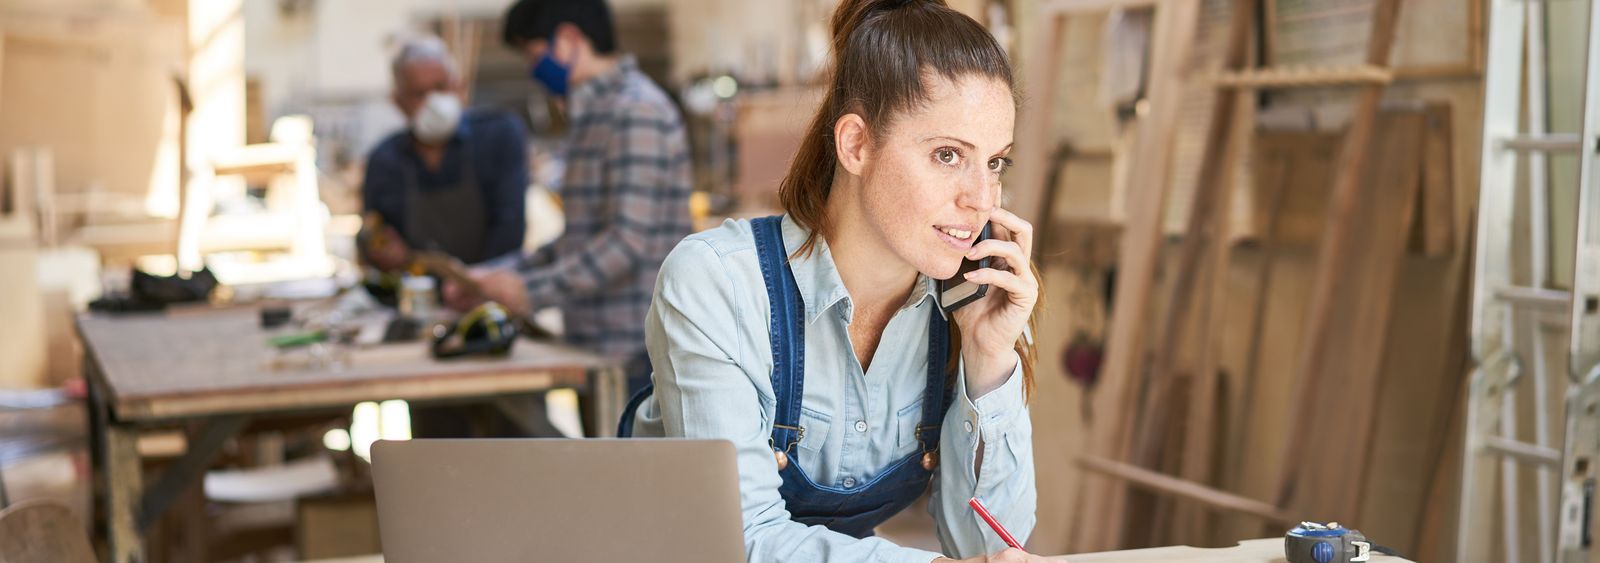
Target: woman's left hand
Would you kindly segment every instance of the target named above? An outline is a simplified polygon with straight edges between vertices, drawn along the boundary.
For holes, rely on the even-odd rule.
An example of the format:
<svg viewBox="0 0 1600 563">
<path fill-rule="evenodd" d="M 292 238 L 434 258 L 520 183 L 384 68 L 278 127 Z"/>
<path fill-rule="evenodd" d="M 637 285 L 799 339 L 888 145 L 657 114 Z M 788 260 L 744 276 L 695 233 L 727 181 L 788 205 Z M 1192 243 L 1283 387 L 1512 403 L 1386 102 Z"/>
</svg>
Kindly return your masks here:
<svg viewBox="0 0 1600 563">
<path fill-rule="evenodd" d="M 992 227 L 991 239 L 975 244 L 965 258 L 973 260 L 992 257 L 990 267 L 969 272 L 965 278 L 972 283 L 991 285 L 987 296 L 955 311 L 954 316 L 961 330 L 963 359 L 969 396 L 980 397 L 1002 385 L 1015 368 L 1017 360 L 1014 348 L 1026 328 L 1039 297 L 1039 283 L 1030 266 L 1033 238 L 1033 226 L 1007 210 L 996 208 L 990 216 Z"/>
</svg>

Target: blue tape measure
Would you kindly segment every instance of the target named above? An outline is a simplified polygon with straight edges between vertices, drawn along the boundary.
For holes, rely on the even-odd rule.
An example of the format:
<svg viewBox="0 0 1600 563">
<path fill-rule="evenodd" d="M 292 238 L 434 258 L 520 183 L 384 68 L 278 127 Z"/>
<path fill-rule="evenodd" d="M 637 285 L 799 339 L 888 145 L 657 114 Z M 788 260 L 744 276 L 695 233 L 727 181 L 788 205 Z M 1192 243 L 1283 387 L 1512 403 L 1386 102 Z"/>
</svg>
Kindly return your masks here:
<svg viewBox="0 0 1600 563">
<path fill-rule="evenodd" d="M 1371 561 L 1372 545 L 1360 531 L 1342 527 L 1336 522 L 1325 524 L 1310 522 L 1303 522 L 1285 535 L 1285 555 L 1288 563 L 1354 563 Z"/>
</svg>

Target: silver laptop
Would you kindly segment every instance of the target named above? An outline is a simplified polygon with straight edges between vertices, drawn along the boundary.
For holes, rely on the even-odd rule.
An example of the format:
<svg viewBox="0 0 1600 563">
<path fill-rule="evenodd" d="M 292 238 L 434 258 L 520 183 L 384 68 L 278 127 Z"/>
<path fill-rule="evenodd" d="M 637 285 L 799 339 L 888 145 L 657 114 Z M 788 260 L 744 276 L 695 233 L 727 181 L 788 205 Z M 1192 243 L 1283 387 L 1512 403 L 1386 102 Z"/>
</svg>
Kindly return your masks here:
<svg viewBox="0 0 1600 563">
<path fill-rule="evenodd" d="M 725 440 L 643 439 L 498 439 L 379 441 L 371 450 L 384 563 L 583 561 L 722 562 L 744 561 L 739 489 L 734 447 Z"/>
</svg>

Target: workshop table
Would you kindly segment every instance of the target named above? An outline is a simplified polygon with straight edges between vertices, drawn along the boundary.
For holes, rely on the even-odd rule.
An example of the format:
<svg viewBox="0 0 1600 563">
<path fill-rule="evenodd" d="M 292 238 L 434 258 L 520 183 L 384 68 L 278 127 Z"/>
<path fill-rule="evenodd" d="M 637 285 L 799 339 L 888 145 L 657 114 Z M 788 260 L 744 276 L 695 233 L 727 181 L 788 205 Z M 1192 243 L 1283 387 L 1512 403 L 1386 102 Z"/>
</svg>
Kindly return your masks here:
<svg viewBox="0 0 1600 563">
<path fill-rule="evenodd" d="M 1224 548 L 1199 548 L 1178 546 L 1071 555 L 1051 558 L 1067 563 L 1284 563 L 1283 538 L 1270 538 L 1243 541 L 1236 546 Z M 371 556 L 323 560 L 308 563 L 383 563 L 384 559 L 379 554 Z M 1403 558 L 1373 554 L 1371 563 L 1409 563 Z"/>
<path fill-rule="evenodd" d="M 1062 556 L 1055 559 L 1072 563 L 1285 563 L 1284 539 L 1280 537 L 1242 541 L 1237 546 L 1222 548 L 1199 548 L 1184 546 L 1176 546 Z M 1407 563 L 1406 559 L 1374 553 L 1371 558 L 1371 563 Z"/>
<path fill-rule="evenodd" d="M 488 401 L 560 388 L 574 389 L 583 397 L 586 432 L 593 436 L 611 436 L 626 400 L 625 373 L 618 363 L 572 347 L 522 339 L 507 358 L 432 359 L 424 342 L 354 347 L 337 366 L 320 366 L 313 362 L 284 362 L 283 353 L 269 346 L 255 307 L 193 312 L 112 316 L 85 314 L 76 321 L 86 354 L 85 369 L 90 391 L 91 441 L 105 501 L 104 521 L 112 562 L 144 562 L 143 533 L 202 475 L 228 440 L 241 431 L 252 418 L 341 411 L 362 402 L 400 399 L 416 402 L 475 400 Z M 185 453 L 145 488 L 136 446 L 139 428 L 181 425 L 192 428 Z"/>
</svg>

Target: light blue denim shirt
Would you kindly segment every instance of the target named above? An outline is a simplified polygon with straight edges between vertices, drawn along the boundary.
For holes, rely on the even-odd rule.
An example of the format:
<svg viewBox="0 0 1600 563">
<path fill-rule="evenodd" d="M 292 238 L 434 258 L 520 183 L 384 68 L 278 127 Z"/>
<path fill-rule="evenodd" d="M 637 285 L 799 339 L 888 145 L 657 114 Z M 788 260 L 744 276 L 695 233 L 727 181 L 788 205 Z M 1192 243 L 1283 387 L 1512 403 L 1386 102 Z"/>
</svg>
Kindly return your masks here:
<svg viewBox="0 0 1600 563">
<path fill-rule="evenodd" d="M 676 246 L 663 264 L 646 323 L 647 348 L 654 367 L 655 392 L 636 413 L 635 436 L 731 440 L 737 448 L 746 550 L 749 561 L 929 561 L 941 555 L 899 546 L 879 538 L 860 539 L 791 520 L 779 491 L 782 481 L 769 443 L 776 403 L 772 388 L 768 301 L 749 222 L 729 220 L 718 228 L 689 236 Z M 913 432 L 919 421 L 925 383 L 930 309 L 938 310 L 936 283 L 924 277 L 887 325 L 869 368 L 864 374 L 847 336 L 854 308 L 825 242 L 819 240 L 813 253 L 790 261 L 805 311 L 805 375 L 799 465 L 818 484 L 847 488 L 870 481 L 878 472 L 919 448 Z M 1035 523 L 1036 496 L 1030 425 L 1019 366 L 1001 387 L 979 398 L 968 397 L 964 377 L 957 377 L 957 397 L 944 418 L 940 441 L 941 462 L 934 476 L 930 509 L 944 553 L 962 559 L 1007 547 L 966 504 L 977 496 L 1013 535 L 1025 542 Z M 786 216 L 781 224 L 786 248 L 798 249 L 809 233 Z M 980 436 L 985 443 L 980 477 L 973 474 Z"/>
</svg>

